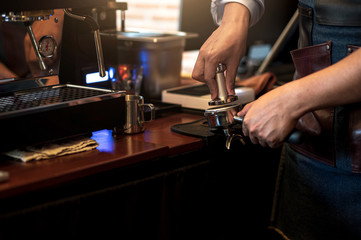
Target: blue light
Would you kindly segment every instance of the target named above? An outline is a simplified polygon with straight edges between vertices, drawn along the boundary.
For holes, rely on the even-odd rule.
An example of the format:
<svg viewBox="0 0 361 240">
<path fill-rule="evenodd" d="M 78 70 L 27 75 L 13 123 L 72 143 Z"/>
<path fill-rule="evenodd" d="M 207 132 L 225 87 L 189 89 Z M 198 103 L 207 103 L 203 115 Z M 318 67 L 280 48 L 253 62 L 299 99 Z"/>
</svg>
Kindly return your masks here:
<svg viewBox="0 0 361 240">
<path fill-rule="evenodd" d="M 115 74 L 115 68 L 111 67 L 109 69 L 109 75 L 110 79 L 113 79 Z"/>
<path fill-rule="evenodd" d="M 108 81 L 109 77 L 109 74 L 107 70 L 106 73 L 105 77 L 101 77 L 99 76 L 99 72 L 92 73 L 86 74 L 85 79 L 86 77 L 86 84 L 91 84 L 95 83 Z"/>
<path fill-rule="evenodd" d="M 97 150 L 101 152 L 105 152 L 112 153 L 114 152 L 114 140 L 112 134 L 112 130 L 103 129 L 105 130 L 96 131 L 92 133 L 92 135 L 91 139 L 95 140 L 99 145 L 98 144 Z"/>
</svg>

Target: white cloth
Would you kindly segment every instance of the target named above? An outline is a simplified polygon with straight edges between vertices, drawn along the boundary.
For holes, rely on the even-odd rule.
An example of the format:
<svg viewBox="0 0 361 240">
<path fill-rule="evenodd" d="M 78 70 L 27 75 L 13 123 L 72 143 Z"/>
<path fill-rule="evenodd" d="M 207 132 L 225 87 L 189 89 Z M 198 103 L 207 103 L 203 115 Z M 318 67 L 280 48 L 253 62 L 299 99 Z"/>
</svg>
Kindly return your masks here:
<svg viewBox="0 0 361 240">
<path fill-rule="evenodd" d="M 262 16 L 265 10 L 264 0 L 212 0 L 211 8 L 211 12 L 213 17 L 214 22 L 219 25 L 220 25 L 221 21 L 223 17 L 224 7 L 226 3 L 233 2 L 237 2 L 244 5 L 245 6 L 249 9 L 250 13 L 250 22 L 249 27 L 253 26 Z"/>
<path fill-rule="evenodd" d="M 49 159 L 50 158 L 66 155 L 76 153 L 87 151 L 94 149 L 99 145 L 95 140 L 89 138 L 83 137 L 76 138 L 59 141 L 47 143 L 42 145 L 25 147 L 24 149 L 17 149 L 3 153 L 6 155 L 20 160 L 26 162 L 33 160 Z"/>
</svg>

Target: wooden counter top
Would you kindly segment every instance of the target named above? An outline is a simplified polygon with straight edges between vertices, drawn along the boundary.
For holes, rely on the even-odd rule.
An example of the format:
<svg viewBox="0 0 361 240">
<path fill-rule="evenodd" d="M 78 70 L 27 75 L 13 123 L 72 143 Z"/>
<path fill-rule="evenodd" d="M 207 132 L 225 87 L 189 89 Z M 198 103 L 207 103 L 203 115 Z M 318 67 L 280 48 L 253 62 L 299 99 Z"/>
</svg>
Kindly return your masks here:
<svg viewBox="0 0 361 240">
<path fill-rule="evenodd" d="M 0 184 L 0 199 L 9 197 L 28 192 L 37 190 L 105 171 L 121 167 L 160 157 L 165 157 L 174 155 L 185 152 L 201 149 L 204 145 L 202 139 L 186 136 L 172 132 L 170 127 L 175 124 L 191 122 L 202 118 L 202 116 L 185 113 L 173 113 L 175 114 L 160 118 L 146 124 L 146 129 L 144 133 L 132 135 L 119 135 L 116 137 L 112 137 L 112 131 L 106 130 L 98 131 L 93 133 L 93 137 L 99 144 L 96 150 L 45 160 L 36 161 L 25 163 L 13 160 L 5 160 L 0 157 L 0 170 L 9 172 L 10 176 L 9 181 Z"/>
</svg>

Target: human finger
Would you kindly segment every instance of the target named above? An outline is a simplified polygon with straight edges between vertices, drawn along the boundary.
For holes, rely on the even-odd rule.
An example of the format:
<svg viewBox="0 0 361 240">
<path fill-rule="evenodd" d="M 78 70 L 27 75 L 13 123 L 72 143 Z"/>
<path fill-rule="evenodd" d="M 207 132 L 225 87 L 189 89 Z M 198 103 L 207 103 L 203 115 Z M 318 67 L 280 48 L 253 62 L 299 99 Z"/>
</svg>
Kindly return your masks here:
<svg viewBox="0 0 361 240">
<path fill-rule="evenodd" d="M 197 59 L 192 72 L 192 78 L 199 81 L 204 82 L 204 59 L 200 54 L 197 58 Z"/>
<path fill-rule="evenodd" d="M 210 59 L 211 60 L 209 60 L 205 62 L 204 73 L 204 78 L 209 88 L 211 95 L 211 99 L 214 99 L 218 97 L 218 87 L 215 78 L 217 65 L 218 63 Z"/>
<path fill-rule="evenodd" d="M 235 95 L 235 80 L 237 72 L 237 68 L 239 67 L 236 67 L 230 64 L 231 65 L 227 65 L 227 69 L 225 73 L 226 85 L 226 87 L 228 95 Z"/>
</svg>

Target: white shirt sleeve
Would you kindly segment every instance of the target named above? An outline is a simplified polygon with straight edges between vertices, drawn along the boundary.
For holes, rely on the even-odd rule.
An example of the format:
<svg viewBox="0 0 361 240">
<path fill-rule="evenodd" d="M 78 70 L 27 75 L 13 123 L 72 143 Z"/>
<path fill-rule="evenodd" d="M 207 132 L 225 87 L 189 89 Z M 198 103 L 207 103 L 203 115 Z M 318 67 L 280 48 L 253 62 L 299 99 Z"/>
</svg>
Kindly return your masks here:
<svg viewBox="0 0 361 240">
<path fill-rule="evenodd" d="M 264 0 L 212 0 L 211 7 L 211 11 L 214 21 L 218 26 L 221 22 L 223 16 L 224 8 L 225 4 L 231 2 L 237 2 L 244 5 L 245 6 L 249 9 L 250 13 L 250 22 L 249 27 L 253 26 L 262 16 L 265 10 Z"/>
</svg>

